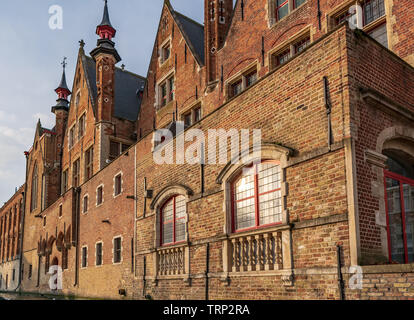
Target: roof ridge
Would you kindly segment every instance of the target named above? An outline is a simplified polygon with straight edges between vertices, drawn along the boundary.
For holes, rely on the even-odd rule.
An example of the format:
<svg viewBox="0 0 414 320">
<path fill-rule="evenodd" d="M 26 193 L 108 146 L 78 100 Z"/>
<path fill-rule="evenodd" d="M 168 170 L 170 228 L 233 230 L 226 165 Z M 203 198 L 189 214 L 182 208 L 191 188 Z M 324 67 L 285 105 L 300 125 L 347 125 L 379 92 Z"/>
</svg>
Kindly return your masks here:
<svg viewBox="0 0 414 320">
<path fill-rule="evenodd" d="M 114 67 L 119 70 L 130 74 L 142 79 L 142 80 L 146 80 L 146 78 L 145 77 L 131 71 L 124 69 L 121 68 L 117 66 Z M 85 58 L 92 60 L 93 60 L 94 63 L 96 63 L 94 59 L 91 57 L 85 54 Z"/>
<path fill-rule="evenodd" d="M 191 22 L 192 22 L 203 28 L 204 28 L 204 24 L 202 24 L 187 16 L 181 13 L 180 12 L 173 9 L 173 11 L 177 14 L 190 21 Z"/>
</svg>

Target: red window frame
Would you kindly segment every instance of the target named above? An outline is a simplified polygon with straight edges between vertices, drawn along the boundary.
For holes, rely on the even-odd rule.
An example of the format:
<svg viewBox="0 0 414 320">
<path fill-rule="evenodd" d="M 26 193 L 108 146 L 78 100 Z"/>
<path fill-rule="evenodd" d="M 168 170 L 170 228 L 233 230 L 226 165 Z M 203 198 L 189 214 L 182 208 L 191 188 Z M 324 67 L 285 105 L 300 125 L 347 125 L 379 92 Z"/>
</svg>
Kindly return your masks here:
<svg viewBox="0 0 414 320">
<path fill-rule="evenodd" d="M 160 246 L 169 246 L 178 244 L 186 242 L 184 241 L 186 240 L 176 241 L 176 222 L 179 220 L 187 219 L 186 218 L 185 216 L 177 219 L 176 216 L 176 200 L 180 195 L 178 194 L 171 197 L 166 201 L 165 202 L 161 208 L 160 213 Z M 163 234 L 163 228 L 164 224 L 169 223 L 172 221 L 173 223 L 173 240 L 172 242 L 164 243 Z M 173 215 L 172 220 L 168 220 L 166 223 L 163 218 L 164 214 L 164 208 L 169 204 L 172 199 L 173 203 Z"/>
<path fill-rule="evenodd" d="M 389 257 L 389 262 L 392 263 L 391 238 L 389 219 L 389 213 L 387 193 L 386 179 L 389 178 L 399 182 L 400 192 L 400 200 L 402 221 L 403 229 L 404 251 L 404 257 L 405 263 L 409 263 L 408 258 L 408 248 L 406 226 L 406 217 L 403 187 L 403 183 L 414 186 L 414 180 L 405 177 L 395 173 L 385 170 L 384 171 L 384 195 L 386 212 L 387 232 L 388 249 Z"/>
<path fill-rule="evenodd" d="M 279 10 L 285 6 L 285 5 L 289 6 L 289 0 L 286 0 L 278 6 L 278 0 L 274 1 L 276 2 L 276 20 L 278 21 L 282 18 L 279 18 Z"/>
<path fill-rule="evenodd" d="M 263 195 L 275 192 L 281 190 L 281 187 L 276 189 L 267 191 L 259 194 L 258 189 L 259 191 L 258 164 L 252 164 L 251 166 L 254 171 L 254 195 L 252 196 L 235 201 L 235 186 L 238 181 L 242 175 L 242 172 L 235 178 L 231 184 L 231 217 L 232 219 L 231 224 L 232 232 L 236 233 L 259 229 L 263 228 L 282 224 L 282 221 L 268 224 L 264 225 L 260 225 L 260 209 L 259 197 Z M 242 229 L 236 229 L 235 221 L 236 221 L 235 213 L 236 213 L 235 207 L 235 203 L 247 200 L 253 198 L 255 199 L 255 226 Z M 280 161 L 270 160 L 264 160 L 259 164 L 270 163 L 280 165 Z"/>
</svg>

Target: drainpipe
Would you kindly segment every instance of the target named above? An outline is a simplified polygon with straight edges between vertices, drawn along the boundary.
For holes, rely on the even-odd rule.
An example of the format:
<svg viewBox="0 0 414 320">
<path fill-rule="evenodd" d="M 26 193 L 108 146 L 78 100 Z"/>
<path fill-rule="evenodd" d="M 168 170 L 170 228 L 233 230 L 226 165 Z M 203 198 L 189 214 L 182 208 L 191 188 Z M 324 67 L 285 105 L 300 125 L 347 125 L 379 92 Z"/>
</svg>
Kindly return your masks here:
<svg viewBox="0 0 414 320">
<path fill-rule="evenodd" d="M 144 255 L 143 262 L 143 290 L 142 294 L 144 298 L 146 294 L 146 258 Z"/>
<path fill-rule="evenodd" d="M 321 18 L 322 14 L 320 8 L 320 0 L 318 0 L 317 3 L 317 9 L 318 25 L 320 31 L 321 29 Z"/>
<path fill-rule="evenodd" d="M 206 245 L 206 263 L 205 280 L 205 300 L 208 301 L 209 299 L 209 276 L 208 278 L 209 270 L 209 257 L 210 245 L 208 242 Z"/>
<path fill-rule="evenodd" d="M 337 245 L 337 268 L 338 276 L 337 274 L 338 281 L 338 285 L 340 296 L 340 300 L 345 300 L 344 287 L 343 276 L 341 270 L 342 266 L 341 259 L 341 246 L 339 245 Z"/>
<path fill-rule="evenodd" d="M 21 289 L 22 277 L 23 277 L 22 273 L 23 251 L 24 228 L 25 223 L 26 201 L 27 189 L 28 167 L 28 158 L 29 154 L 25 151 L 26 161 L 26 169 L 25 186 L 23 194 L 22 204 L 22 209 L 20 223 L 21 223 L 20 228 L 21 233 L 20 236 L 20 240 L 19 247 L 20 245 L 19 256 L 19 278 L 18 285 L 15 290 L 16 292 L 19 291 L 19 295 L 21 293 Z"/>
<path fill-rule="evenodd" d="M 329 151 L 331 151 L 332 139 L 332 134 L 331 117 L 331 113 L 332 107 L 330 102 L 329 93 L 328 80 L 326 76 L 324 78 L 323 76 L 324 88 L 324 96 L 326 111 L 327 116 L 328 134 L 327 143 L 328 141 L 328 147 Z"/>
<path fill-rule="evenodd" d="M 79 240 L 80 228 L 79 207 L 81 189 L 82 188 L 78 187 L 74 189 L 75 193 L 75 218 L 76 238 L 74 242 L 76 250 L 75 253 L 75 280 L 74 287 L 79 287 Z"/>
<path fill-rule="evenodd" d="M 137 276 L 136 271 L 135 265 L 136 257 L 136 248 L 137 228 L 137 144 L 135 144 L 134 151 L 134 223 L 133 244 L 134 244 L 131 249 L 132 251 L 133 249 L 132 257 L 133 255 L 133 273 L 135 277 Z"/>
</svg>

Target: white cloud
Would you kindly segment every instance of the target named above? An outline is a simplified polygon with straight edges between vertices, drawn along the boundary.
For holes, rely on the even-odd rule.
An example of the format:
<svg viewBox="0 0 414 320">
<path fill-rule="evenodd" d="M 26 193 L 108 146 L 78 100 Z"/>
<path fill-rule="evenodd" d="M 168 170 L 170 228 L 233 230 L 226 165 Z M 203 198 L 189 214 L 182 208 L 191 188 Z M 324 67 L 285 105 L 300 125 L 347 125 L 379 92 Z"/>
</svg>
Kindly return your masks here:
<svg viewBox="0 0 414 320">
<path fill-rule="evenodd" d="M 36 121 L 36 123 L 39 118 L 43 127 L 45 128 L 52 129 L 55 125 L 55 118 L 53 114 L 51 113 L 49 114 L 37 113 L 33 115 L 33 117 Z"/>
</svg>

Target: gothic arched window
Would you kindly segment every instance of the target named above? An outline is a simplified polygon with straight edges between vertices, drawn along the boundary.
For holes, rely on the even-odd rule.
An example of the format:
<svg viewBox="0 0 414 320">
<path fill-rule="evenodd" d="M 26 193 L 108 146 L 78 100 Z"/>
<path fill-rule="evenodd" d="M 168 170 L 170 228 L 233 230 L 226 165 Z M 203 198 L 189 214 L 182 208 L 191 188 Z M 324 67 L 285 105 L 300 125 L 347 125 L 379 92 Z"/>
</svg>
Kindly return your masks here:
<svg viewBox="0 0 414 320">
<path fill-rule="evenodd" d="M 32 176 L 31 185 L 31 207 L 30 205 L 31 211 L 33 211 L 38 208 L 37 207 L 38 185 L 38 169 L 37 164 L 35 164 Z"/>
</svg>

